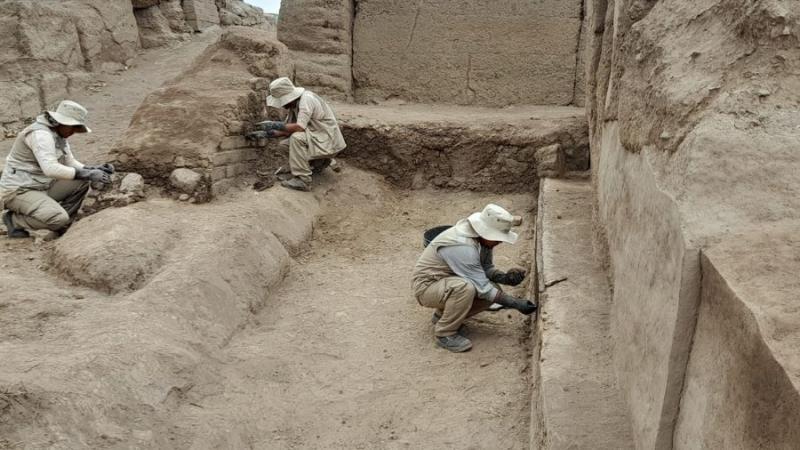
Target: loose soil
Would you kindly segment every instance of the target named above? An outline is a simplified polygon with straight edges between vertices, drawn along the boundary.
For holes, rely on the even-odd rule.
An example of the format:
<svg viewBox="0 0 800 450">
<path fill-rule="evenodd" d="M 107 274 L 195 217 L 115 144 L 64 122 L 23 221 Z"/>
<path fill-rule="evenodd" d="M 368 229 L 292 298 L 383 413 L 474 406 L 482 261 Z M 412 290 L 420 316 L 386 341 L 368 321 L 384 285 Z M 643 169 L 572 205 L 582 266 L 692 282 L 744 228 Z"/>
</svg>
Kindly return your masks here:
<svg viewBox="0 0 800 450">
<path fill-rule="evenodd" d="M 525 195 L 492 196 L 484 193 L 398 192 L 385 187 L 363 196 L 346 183 L 325 193 L 324 214 L 317 227 L 310 248 L 297 257 L 286 280 L 266 306 L 220 355 L 221 382 L 193 387 L 175 416 L 175 440 L 224 445 L 235 434 L 249 448 L 528 448 L 530 388 L 529 321 L 515 312 L 484 313 L 467 322 L 475 347 L 470 353 L 455 355 L 436 347 L 432 337 L 431 310 L 418 306 L 410 292 L 410 272 L 421 249 L 422 231 L 428 227 L 451 223 L 493 201 L 529 218 L 533 217 L 533 198 Z M 495 261 L 499 267 L 530 266 L 532 226 L 525 226 L 520 245 L 500 247 Z"/>
</svg>

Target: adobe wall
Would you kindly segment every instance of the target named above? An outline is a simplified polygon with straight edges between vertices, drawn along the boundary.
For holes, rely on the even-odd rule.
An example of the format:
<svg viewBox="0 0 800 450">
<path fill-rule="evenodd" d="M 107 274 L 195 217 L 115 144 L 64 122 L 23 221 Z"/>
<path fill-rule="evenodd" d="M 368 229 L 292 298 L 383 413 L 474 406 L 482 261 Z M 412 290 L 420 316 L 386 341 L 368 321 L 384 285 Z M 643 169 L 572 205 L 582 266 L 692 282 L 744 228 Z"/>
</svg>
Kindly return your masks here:
<svg viewBox="0 0 800 450">
<path fill-rule="evenodd" d="M 242 136 L 254 122 L 263 120 L 264 101 L 263 93 L 271 79 L 291 74 L 292 66 L 285 46 L 275 40 L 272 33 L 252 28 L 232 27 L 221 37 L 220 42 L 208 48 L 187 71 L 149 96 L 137 110 L 120 144 L 111 153 L 117 165 L 123 170 L 137 172 L 150 179 L 164 182 L 175 168 L 188 168 L 203 175 L 202 189 L 197 194 L 197 200 L 208 200 L 212 195 L 225 190 L 234 178 L 244 173 L 253 173 L 252 162 L 259 158 L 259 151 L 251 146 Z"/>
<path fill-rule="evenodd" d="M 500 0 L 490 4 L 469 0 L 449 1 L 439 0 L 425 1 L 359 0 L 357 4 L 353 34 L 353 72 L 356 100 L 361 102 L 398 98 L 421 102 L 502 106 L 509 104 L 567 105 L 573 102 L 576 79 L 576 59 L 582 16 L 582 0 L 544 0 L 540 1 Z"/>
<path fill-rule="evenodd" d="M 797 346 L 776 345 L 778 341 L 795 342 L 800 315 L 796 299 L 785 298 L 779 314 L 767 313 L 758 300 L 782 298 L 733 291 L 742 300 L 737 303 L 723 285 L 748 278 L 756 267 L 765 266 L 771 271 L 797 273 L 800 263 L 789 258 L 780 266 L 745 250 L 737 254 L 742 263 L 718 268 L 719 258 L 701 256 L 737 233 L 800 217 L 800 183 L 795 175 L 800 167 L 796 151 L 800 79 L 795 75 L 800 67 L 800 5 L 771 0 L 691 2 L 687 1 L 593 0 L 586 11 L 590 18 L 588 98 L 593 181 L 597 195 L 596 216 L 599 234 L 607 240 L 614 293 L 613 328 L 616 373 L 629 409 L 637 449 L 728 448 L 725 434 L 745 438 L 741 433 L 750 433 L 761 448 L 779 448 L 793 436 L 777 431 L 781 423 L 795 423 L 795 416 L 782 417 L 784 404 L 770 411 L 762 407 L 764 400 L 775 397 L 795 401 L 800 375 L 796 368 Z M 758 381 L 753 373 L 734 374 L 739 368 L 763 366 L 768 380 Z M 787 234 L 773 234 L 775 249 L 793 245 Z M 734 347 L 746 350 L 729 359 L 708 359 L 709 355 L 733 351 Z M 787 325 L 774 333 L 760 324 L 777 321 Z"/>
<path fill-rule="evenodd" d="M 281 2 L 280 19 L 278 23 L 278 39 L 291 50 L 292 59 L 295 63 L 294 81 L 298 84 L 322 95 L 327 99 L 345 101 L 352 99 L 353 92 L 351 67 L 352 63 L 352 40 L 354 5 L 353 0 L 285 0 Z"/>
</svg>

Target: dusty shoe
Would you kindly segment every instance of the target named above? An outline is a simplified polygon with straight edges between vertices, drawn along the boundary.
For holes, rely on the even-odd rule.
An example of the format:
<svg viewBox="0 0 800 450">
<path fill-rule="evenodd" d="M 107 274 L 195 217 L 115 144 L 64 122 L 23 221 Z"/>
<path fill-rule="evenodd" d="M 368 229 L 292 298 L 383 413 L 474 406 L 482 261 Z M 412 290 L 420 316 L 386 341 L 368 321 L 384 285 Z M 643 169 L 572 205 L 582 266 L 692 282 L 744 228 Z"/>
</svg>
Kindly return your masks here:
<svg viewBox="0 0 800 450">
<path fill-rule="evenodd" d="M 459 334 L 455 334 L 451 336 L 439 337 L 435 337 L 437 345 L 448 350 L 452 352 L 464 352 L 469 350 L 472 348 L 472 344 L 470 340 L 466 338 Z"/>
<path fill-rule="evenodd" d="M 14 239 L 21 238 L 29 238 L 30 236 L 29 232 L 25 230 L 20 228 L 16 228 L 13 224 L 12 217 L 11 218 L 12 212 L 7 210 L 3 217 L 3 222 L 6 226 L 8 238 Z"/>
<path fill-rule="evenodd" d="M 300 191 L 310 191 L 311 189 L 309 185 L 297 177 L 292 178 L 281 182 L 281 185 L 284 187 Z"/>
</svg>

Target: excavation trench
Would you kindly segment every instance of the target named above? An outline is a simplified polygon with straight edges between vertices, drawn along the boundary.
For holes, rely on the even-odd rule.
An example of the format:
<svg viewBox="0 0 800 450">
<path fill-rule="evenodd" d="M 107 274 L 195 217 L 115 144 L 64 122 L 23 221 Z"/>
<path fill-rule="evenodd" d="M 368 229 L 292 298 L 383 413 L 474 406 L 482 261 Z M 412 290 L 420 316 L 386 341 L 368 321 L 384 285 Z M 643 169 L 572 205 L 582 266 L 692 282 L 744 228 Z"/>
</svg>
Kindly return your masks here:
<svg viewBox="0 0 800 450">
<path fill-rule="evenodd" d="M 421 249 L 422 231 L 431 226 L 450 223 L 494 201 L 531 219 L 535 203 L 532 195 L 397 190 L 377 181 L 374 176 L 349 169 L 343 182 L 326 194 L 310 245 L 296 256 L 285 280 L 272 292 L 263 309 L 218 353 L 218 378 L 211 383 L 194 385 L 171 415 L 175 440 L 224 446 L 234 437 L 241 445 L 256 448 L 528 448 L 530 404 L 529 322 L 516 313 L 503 312 L 479 315 L 467 323 L 476 347 L 468 354 L 454 355 L 437 348 L 432 341 L 431 311 L 417 305 L 409 289 L 410 272 Z M 519 246 L 500 248 L 495 262 L 501 267 L 531 265 L 531 239 L 522 239 Z M 532 238 L 532 219 L 522 230 L 524 236 Z"/>
<path fill-rule="evenodd" d="M 410 273 L 422 247 L 422 232 L 431 226 L 452 223 L 493 201 L 526 218 L 518 245 L 499 247 L 495 261 L 499 267 L 532 266 L 535 198 L 531 193 L 458 192 L 426 189 L 407 191 L 388 184 L 380 176 L 348 166 L 339 174 L 327 173 L 319 182 L 314 195 L 275 188 L 262 193 L 245 192 L 206 206 L 180 206 L 166 201 L 150 201 L 125 208 L 105 210 L 81 222 L 53 247 L 45 246 L 32 253 L 21 245 L 6 248 L 25 265 L 4 275 L 10 295 L 4 296 L 0 378 L 4 402 L 0 434 L 9 442 L 105 447 L 122 444 L 140 447 L 219 448 L 528 448 L 531 412 L 530 321 L 515 312 L 485 313 L 467 321 L 474 350 L 457 356 L 434 346 L 429 310 L 418 306 L 410 291 Z M 523 295 L 527 285 L 514 289 Z"/>
</svg>

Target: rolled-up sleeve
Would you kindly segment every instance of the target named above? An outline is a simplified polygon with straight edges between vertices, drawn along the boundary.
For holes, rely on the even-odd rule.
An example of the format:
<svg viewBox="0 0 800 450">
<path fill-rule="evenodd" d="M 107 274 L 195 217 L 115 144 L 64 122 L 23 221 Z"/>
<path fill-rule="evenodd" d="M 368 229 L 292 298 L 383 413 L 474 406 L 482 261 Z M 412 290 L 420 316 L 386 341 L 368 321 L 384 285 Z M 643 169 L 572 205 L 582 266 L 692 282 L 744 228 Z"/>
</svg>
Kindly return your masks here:
<svg viewBox="0 0 800 450">
<path fill-rule="evenodd" d="M 475 287 L 479 298 L 489 301 L 494 301 L 499 291 L 489 280 L 483 267 L 478 249 L 474 247 L 466 245 L 457 245 L 439 248 L 438 253 L 456 275 L 470 281 Z"/>
<path fill-rule="evenodd" d="M 48 132 L 39 130 L 30 133 L 25 137 L 26 142 L 32 150 L 42 171 L 47 177 L 64 180 L 71 180 L 75 178 L 76 168 L 61 164 L 58 159 L 53 136 Z"/>
</svg>

